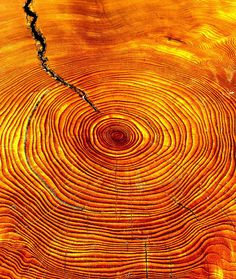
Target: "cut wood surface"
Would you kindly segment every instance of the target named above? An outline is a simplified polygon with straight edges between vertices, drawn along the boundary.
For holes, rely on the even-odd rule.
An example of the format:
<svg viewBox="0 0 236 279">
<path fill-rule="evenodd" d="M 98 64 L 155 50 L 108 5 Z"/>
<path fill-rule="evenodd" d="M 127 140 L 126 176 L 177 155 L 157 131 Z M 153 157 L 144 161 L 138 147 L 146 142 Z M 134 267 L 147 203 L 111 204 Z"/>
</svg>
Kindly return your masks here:
<svg viewBox="0 0 236 279">
<path fill-rule="evenodd" d="M 32 17 L 23 10 L 24 2 L 17 0 L 0 3 L 1 40 L 0 45 L 0 139 L 1 145 L 0 178 L 0 279 L 206 279 L 236 279 L 236 2 L 231 0 L 127 0 L 35 0 L 28 3 L 31 11 L 37 15 L 34 28 L 43 39 L 47 49 L 41 56 L 46 59 L 43 64 L 39 54 L 42 48 L 36 34 L 32 34 Z"/>
</svg>

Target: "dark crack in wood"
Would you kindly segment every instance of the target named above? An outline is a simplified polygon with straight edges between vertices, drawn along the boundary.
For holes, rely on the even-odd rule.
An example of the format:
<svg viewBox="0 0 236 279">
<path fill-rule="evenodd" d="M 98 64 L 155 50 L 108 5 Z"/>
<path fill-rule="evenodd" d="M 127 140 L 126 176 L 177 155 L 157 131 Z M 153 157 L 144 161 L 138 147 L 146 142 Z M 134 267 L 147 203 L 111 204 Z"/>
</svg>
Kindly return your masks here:
<svg viewBox="0 0 236 279">
<path fill-rule="evenodd" d="M 198 218 L 192 209 L 186 206 L 185 205 L 178 201 L 177 200 L 175 197 L 171 197 L 174 202 L 179 206 L 185 209 L 186 210 L 187 210 L 194 216 L 197 221 L 199 221 Z"/>
<path fill-rule="evenodd" d="M 41 63 L 41 65 L 44 71 L 58 82 L 63 85 L 69 88 L 75 92 L 95 110 L 93 111 L 99 111 L 95 105 L 93 103 L 88 97 L 85 91 L 66 81 L 49 67 L 48 63 L 48 59 L 45 54 L 46 54 L 46 39 L 42 33 L 36 25 L 37 20 L 38 16 L 31 8 L 33 0 L 27 0 L 24 5 L 23 8 L 26 14 L 27 21 L 31 30 L 32 36 L 34 39 L 36 43 L 38 55 L 38 57 Z"/>
<path fill-rule="evenodd" d="M 146 273 L 146 279 L 148 279 L 148 255 L 147 248 L 147 244 L 145 241 L 145 263 L 146 267 L 145 265 Z"/>
<path fill-rule="evenodd" d="M 49 91 L 47 90 L 36 102 L 29 116 L 27 121 L 25 133 L 24 138 L 24 152 L 27 164 L 32 172 L 37 178 L 48 190 L 59 202 L 58 206 L 61 204 L 63 204 L 68 207 L 78 210 L 82 211 L 85 209 L 82 207 L 76 206 L 72 206 L 72 205 L 60 199 L 57 195 L 53 188 L 49 186 L 43 177 L 37 173 L 31 165 L 30 162 L 29 156 L 27 150 L 27 142 L 30 126 L 31 122 L 36 111 L 39 105 L 42 101 L 45 96 Z"/>
</svg>

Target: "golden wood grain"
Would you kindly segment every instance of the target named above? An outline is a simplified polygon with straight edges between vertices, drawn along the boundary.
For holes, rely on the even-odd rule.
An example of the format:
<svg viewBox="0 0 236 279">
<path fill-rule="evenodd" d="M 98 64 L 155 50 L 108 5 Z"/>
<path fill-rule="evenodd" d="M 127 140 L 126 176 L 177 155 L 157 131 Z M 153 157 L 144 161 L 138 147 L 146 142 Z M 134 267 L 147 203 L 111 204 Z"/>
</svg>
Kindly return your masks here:
<svg viewBox="0 0 236 279">
<path fill-rule="evenodd" d="M 234 1 L 219 0 L 200 1 L 172 0 L 154 1 L 132 0 L 128 1 L 34 0 L 32 8 L 38 15 L 37 25 L 46 39 L 48 63 L 57 74 L 86 92 L 100 111 L 95 111 L 74 92 L 61 85 L 43 71 L 37 58 L 37 51 L 22 8 L 23 3 L 18 0 L 0 4 L 1 16 L 1 83 L 0 111 L 1 115 L 0 234 L 0 279 L 73 279 L 105 278 L 160 279 L 174 278 L 183 279 L 236 279 L 236 207 L 235 142 L 236 120 L 235 105 L 236 83 L 236 6 Z"/>
</svg>

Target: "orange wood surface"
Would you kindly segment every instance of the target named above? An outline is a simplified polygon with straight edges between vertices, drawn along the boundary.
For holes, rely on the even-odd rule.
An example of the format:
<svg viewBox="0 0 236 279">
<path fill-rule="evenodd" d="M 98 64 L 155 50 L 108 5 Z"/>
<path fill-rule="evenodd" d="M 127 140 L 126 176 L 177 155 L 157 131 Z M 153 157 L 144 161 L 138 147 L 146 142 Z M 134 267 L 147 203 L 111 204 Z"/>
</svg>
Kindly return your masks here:
<svg viewBox="0 0 236 279">
<path fill-rule="evenodd" d="M 1 1 L 0 27 L 1 31 L 0 54 L 0 147 L 0 279 L 219 279 L 236 279 L 236 105 L 236 2 L 231 0 L 118 0 L 34 0 L 30 7 L 38 16 L 36 25 L 45 38 L 47 62 L 51 69 L 69 83 L 86 92 L 99 111 L 95 111 L 78 94 L 58 82 L 41 67 L 37 54 L 40 47 L 33 37 L 23 9 L 24 2 L 17 0 Z"/>
</svg>

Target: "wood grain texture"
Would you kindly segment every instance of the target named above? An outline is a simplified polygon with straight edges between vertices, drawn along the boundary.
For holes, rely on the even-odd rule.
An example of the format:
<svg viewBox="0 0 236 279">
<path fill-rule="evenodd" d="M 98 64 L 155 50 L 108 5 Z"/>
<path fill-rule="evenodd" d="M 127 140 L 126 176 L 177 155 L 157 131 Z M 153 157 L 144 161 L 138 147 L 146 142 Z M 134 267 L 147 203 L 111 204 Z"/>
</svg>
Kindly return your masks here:
<svg viewBox="0 0 236 279">
<path fill-rule="evenodd" d="M 48 65 L 60 76 L 86 93 L 99 110 L 95 111 L 77 94 L 59 83 L 43 70 L 37 57 L 37 50 L 22 7 L 24 3 L 18 0 L 0 3 L 1 14 L 0 91 L 0 139 L 1 143 L 0 180 L 0 278 L 7 279 L 164 279 L 236 279 L 236 157 L 236 112 L 236 3 L 228 0 L 191 1 L 183 0 L 118 1 L 104 0 L 34 0 L 32 8 L 38 15 L 37 26 L 46 38 Z"/>
</svg>

